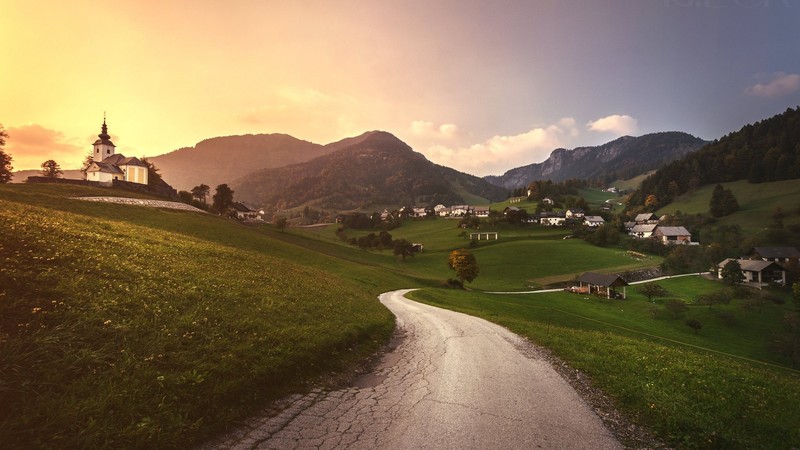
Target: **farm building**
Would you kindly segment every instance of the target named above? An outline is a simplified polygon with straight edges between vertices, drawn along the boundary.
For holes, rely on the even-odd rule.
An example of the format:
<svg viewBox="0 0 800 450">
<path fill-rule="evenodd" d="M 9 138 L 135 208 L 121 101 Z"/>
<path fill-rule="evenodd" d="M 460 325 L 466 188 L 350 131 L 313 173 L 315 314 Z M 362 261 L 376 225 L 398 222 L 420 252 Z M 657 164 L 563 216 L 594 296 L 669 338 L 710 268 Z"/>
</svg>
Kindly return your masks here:
<svg viewBox="0 0 800 450">
<path fill-rule="evenodd" d="M 616 288 L 622 287 L 623 291 L 621 296 L 622 300 L 626 298 L 626 288 L 629 284 L 617 274 L 603 274 L 591 272 L 587 272 L 578 277 L 579 287 L 579 292 L 584 292 L 584 288 L 588 288 L 586 292 L 592 294 L 603 295 L 609 298 L 618 298 L 618 294 Z"/>
</svg>

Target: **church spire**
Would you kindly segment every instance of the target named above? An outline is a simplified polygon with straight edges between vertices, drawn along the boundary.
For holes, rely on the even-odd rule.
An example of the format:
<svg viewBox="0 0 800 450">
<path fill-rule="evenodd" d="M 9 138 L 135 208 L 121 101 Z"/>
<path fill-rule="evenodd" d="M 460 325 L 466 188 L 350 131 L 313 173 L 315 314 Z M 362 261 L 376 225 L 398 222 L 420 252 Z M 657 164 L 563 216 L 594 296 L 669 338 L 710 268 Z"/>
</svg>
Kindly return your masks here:
<svg viewBox="0 0 800 450">
<path fill-rule="evenodd" d="M 103 123 L 101 128 L 101 132 L 98 136 L 100 139 L 105 141 L 110 140 L 110 135 L 108 134 L 106 120 L 106 116 L 104 111 L 104 118 Z"/>
</svg>

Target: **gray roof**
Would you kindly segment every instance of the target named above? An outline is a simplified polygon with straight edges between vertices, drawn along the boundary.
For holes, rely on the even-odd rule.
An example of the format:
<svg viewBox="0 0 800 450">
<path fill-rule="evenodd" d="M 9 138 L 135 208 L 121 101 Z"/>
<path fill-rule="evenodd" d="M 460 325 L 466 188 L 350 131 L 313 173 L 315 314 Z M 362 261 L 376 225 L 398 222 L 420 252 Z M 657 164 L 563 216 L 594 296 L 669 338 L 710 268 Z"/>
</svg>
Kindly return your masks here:
<svg viewBox="0 0 800 450">
<path fill-rule="evenodd" d="M 109 163 L 103 162 L 98 162 L 94 161 L 92 167 L 91 165 L 88 170 L 87 168 L 87 172 L 101 172 L 117 174 L 122 174 L 123 172 L 117 165 Z"/>
<path fill-rule="evenodd" d="M 660 235 L 667 236 L 691 236 L 691 234 L 685 227 L 681 226 L 674 227 L 666 226 L 658 226 L 656 233 Z"/>
<path fill-rule="evenodd" d="M 737 261 L 743 271 L 760 272 L 769 267 L 770 266 L 775 266 L 774 269 L 781 270 L 786 270 L 778 264 L 774 262 L 770 261 L 757 260 L 743 259 L 737 259 L 727 258 L 721 262 L 717 267 L 722 268 L 731 261 Z"/>
<path fill-rule="evenodd" d="M 635 220 L 636 222 L 654 220 L 658 220 L 658 218 L 655 214 L 651 213 L 641 213 L 636 216 Z"/>
<path fill-rule="evenodd" d="M 600 216 L 584 216 L 584 220 L 588 222 L 605 222 L 603 218 Z"/>
<path fill-rule="evenodd" d="M 655 224 L 637 224 L 630 230 L 635 233 L 640 232 L 652 232 L 656 229 L 657 225 Z"/>
<path fill-rule="evenodd" d="M 800 252 L 797 248 L 793 247 L 754 247 L 750 253 L 756 253 L 763 258 L 773 259 L 776 258 L 784 259 L 785 258 L 800 258 Z"/>
<path fill-rule="evenodd" d="M 609 287 L 627 286 L 629 284 L 617 274 L 603 274 L 590 272 L 586 272 L 579 277 L 577 281 L 584 283 Z"/>
</svg>

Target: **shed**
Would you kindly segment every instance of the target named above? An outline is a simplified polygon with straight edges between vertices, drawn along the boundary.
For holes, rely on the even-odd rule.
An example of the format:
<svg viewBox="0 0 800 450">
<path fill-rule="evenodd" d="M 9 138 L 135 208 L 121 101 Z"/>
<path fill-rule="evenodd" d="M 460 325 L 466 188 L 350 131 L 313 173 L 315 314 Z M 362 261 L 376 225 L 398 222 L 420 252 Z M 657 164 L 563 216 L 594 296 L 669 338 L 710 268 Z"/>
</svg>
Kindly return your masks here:
<svg viewBox="0 0 800 450">
<path fill-rule="evenodd" d="M 589 293 L 594 293 L 600 295 L 605 294 L 609 298 L 616 298 L 616 288 L 621 287 L 623 288 L 622 298 L 626 299 L 626 288 L 629 284 L 617 274 L 603 274 L 591 272 L 586 272 L 579 277 L 577 281 L 579 282 L 581 289 L 585 283 L 588 287 Z"/>
</svg>

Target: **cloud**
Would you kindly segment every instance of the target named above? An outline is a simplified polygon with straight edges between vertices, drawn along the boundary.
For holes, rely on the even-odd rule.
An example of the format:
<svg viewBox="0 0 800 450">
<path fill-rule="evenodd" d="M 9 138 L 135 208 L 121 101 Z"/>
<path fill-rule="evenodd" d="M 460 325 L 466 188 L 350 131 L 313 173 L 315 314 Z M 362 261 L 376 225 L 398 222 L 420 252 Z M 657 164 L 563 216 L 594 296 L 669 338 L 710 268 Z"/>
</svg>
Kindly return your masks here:
<svg viewBox="0 0 800 450">
<path fill-rule="evenodd" d="M 565 118 L 552 125 L 535 127 L 526 132 L 514 135 L 497 135 L 483 142 L 462 146 L 451 146 L 443 144 L 433 145 L 421 151 L 427 157 L 436 163 L 455 168 L 462 171 L 480 176 L 492 174 L 499 174 L 511 168 L 543 161 L 549 156 L 550 152 L 556 148 L 564 146 L 564 139 L 578 135 L 578 131 L 573 118 Z M 442 129 L 426 122 L 415 122 L 417 131 L 435 131 L 443 134 Z"/>
<path fill-rule="evenodd" d="M 784 96 L 792 93 L 800 89 L 800 74 L 788 74 L 781 72 L 773 75 L 772 80 L 766 83 L 758 83 L 745 89 L 745 93 L 752 96 L 768 98 L 772 98 Z"/>
<path fill-rule="evenodd" d="M 455 124 L 447 123 L 436 126 L 433 122 L 417 120 L 412 122 L 410 128 L 413 135 L 420 138 L 435 140 L 450 140 L 457 137 L 459 130 Z"/>
<path fill-rule="evenodd" d="M 19 126 L 7 128 L 8 136 L 6 152 L 13 156 L 13 164 L 16 170 L 33 169 L 38 169 L 44 161 L 52 159 L 59 163 L 63 169 L 70 169 L 80 167 L 84 157 L 91 149 L 89 145 L 77 145 L 75 140 L 66 138 L 62 132 L 46 128 L 37 124 Z"/>
<path fill-rule="evenodd" d="M 587 123 L 587 126 L 590 131 L 603 132 L 608 132 L 620 135 L 635 135 L 638 129 L 637 120 L 629 115 L 610 115 Z"/>
</svg>

